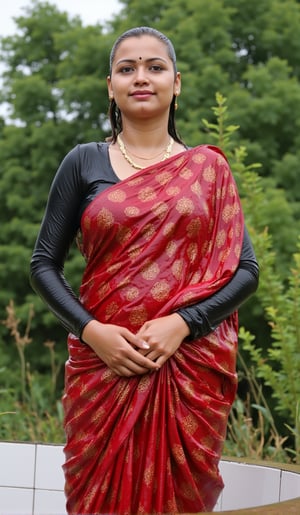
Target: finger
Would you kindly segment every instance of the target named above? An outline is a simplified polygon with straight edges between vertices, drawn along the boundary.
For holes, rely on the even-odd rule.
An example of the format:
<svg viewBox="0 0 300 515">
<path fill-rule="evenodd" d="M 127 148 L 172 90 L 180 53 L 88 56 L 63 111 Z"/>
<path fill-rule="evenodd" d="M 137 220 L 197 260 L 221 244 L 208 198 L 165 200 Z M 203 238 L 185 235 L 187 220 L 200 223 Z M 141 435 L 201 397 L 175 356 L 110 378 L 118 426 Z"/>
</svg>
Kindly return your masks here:
<svg viewBox="0 0 300 515">
<path fill-rule="evenodd" d="M 143 356 L 140 352 L 133 349 L 132 348 L 132 353 L 128 356 L 134 364 L 139 366 L 140 367 L 152 370 L 158 369 L 159 367 L 154 361 L 147 356 L 148 357 Z M 128 362 L 127 365 L 128 367 Z"/>
<path fill-rule="evenodd" d="M 134 346 L 135 346 L 141 349 L 146 349 L 146 350 L 150 348 L 149 344 L 140 336 L 132 333 L 129 330 L 125 329 L 124 330 L 123 337 L 130 343 Z"/>
<path fill-rule="evenodd" d="M 161 354 L 154 350 L 147 351 L 145 350 L 139 350 L 138 352 L 152 361 L 152 362 L 157 361 L 160 355 Z"/>
<path fill-rule="evenodd" d="M 170 356 L 162 355 L 158 357 L 155 362 L 159 367 L 160 368 L 165 364 L 169 357 Z"/>
<path fill-rule="evenodd" d="M 127 362 L 115 368 L 115 372 L 119 375 L 123 375 L 128 377 L 136 375 L 141 375 L 149 373 L 149 369 L 144 367 L 141 367 L 137 365 L 129 360 Z"/>
</svg>

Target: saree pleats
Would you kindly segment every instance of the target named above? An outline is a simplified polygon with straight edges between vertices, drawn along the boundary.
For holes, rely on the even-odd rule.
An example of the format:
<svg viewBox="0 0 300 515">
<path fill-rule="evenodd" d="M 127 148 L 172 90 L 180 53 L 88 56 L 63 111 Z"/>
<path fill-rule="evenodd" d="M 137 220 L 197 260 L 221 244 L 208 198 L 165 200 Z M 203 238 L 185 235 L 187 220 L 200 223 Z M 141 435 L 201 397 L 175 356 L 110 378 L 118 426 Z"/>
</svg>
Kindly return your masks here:
<svg viewBox="0 0 300 515">
<path fill-rule="evenodd" d="M 162 514 L 189 513 L 212 510 L 223 487 L 218 467 L 225 435 L 228 415 L 235 395 L 237 382 L 235 368 L 237 337 L 237 315 L 233 314 L 207 337 L 191 342 L 186 341 L 158 372 L 127 378 L 116 376 L 90 349 L 71 334 L 68 339 L 69 359 L 66 365 L 66 382 L 64 399 L 66 441 L 64 469 L 66 480 L 67 509 L 69 514 Z M 87 264 L 81 287 L 81 300 L 99 321 L 126 326 L 135 333 L 146 320 L 168 314 L 180 306 L 206 298 L 228 281 L 237 268 L 243 235 L 243 220 L 236 189 L 225 159 L 217 150 L 199 147 L 139 173 L 130 180 L 123 181 L 100 195 L 87 208 L 82 219 L 82 242 Z"/>
</svg>

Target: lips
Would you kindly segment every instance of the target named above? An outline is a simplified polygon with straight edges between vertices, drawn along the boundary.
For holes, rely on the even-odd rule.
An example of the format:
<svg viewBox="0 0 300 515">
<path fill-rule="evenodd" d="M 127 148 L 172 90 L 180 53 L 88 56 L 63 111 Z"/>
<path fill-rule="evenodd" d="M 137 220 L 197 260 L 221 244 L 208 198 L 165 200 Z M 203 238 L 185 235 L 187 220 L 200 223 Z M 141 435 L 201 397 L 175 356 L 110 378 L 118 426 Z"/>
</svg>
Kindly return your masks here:
<svg viewBox="0 0 300 515">
<path fill-rule="evenodd" d="M 139 98 L 144 99 L 149 97 L 153 95 L 152 91 L 148 90 L 136 90 L 129 95 L 132 96 L 135 98 Z"/>
</svg>

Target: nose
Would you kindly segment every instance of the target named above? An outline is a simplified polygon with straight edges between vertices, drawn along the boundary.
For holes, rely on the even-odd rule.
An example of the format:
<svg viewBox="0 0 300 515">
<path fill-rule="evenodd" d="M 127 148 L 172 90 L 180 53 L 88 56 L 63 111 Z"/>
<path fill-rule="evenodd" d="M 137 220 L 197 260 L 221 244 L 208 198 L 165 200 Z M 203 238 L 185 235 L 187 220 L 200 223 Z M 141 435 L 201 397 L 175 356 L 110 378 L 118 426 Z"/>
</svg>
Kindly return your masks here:
<svg viewBox="0 0 300 515">
<path fill-rule="evenodd" d="M 138 66 L 136 70 L 135 79 L 135 84 L 142 84 L 149 83 L 149 82 L 146 71 L 144 67 L 145 66 Z"/>
</svg>

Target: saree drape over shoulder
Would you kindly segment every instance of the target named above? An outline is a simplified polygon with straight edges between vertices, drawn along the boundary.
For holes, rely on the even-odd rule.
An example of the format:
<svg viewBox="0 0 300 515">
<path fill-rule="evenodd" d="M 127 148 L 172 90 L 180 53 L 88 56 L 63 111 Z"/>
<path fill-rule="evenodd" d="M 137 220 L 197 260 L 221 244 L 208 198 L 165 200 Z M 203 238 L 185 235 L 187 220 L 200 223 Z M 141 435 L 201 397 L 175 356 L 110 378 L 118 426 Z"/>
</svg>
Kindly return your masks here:
<svg viewBox="0 0 300 515">
<path fill-rule="evenodd" d="M 89 348 L 72 335 L 68 337 L 69 359 L 66 365 L 66 385 L 64 398 L 66 441 L 64 469 L 66 480 L 67 509 L 70 514 L 158 514 L 211 511 L 223 487 L 218 467 L 225 435 L 228 415 L 236 392 L 237 313 L 234 313 L 206 337 L 193 341 L 185 341 L 159 372 L 128 378 L 116 376 Z M 86 263 L 80 294 L 82 303 L 99 321 L 124 326 L 135 333 L 148 320 L 169 314 L 180 307 L 207 298 L 228 282 L 238 267 L 243 237 L 243 216 L 235 183 L 226 160 L 221 152 L 214 147 L 200 146 L 138 172 L 101 193 L 86 207 L 81 220 L 82 248 Z"/>
</svg>

